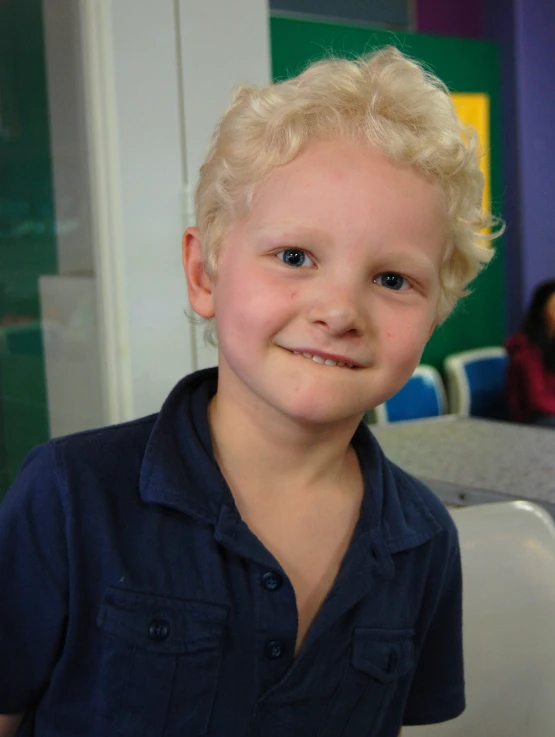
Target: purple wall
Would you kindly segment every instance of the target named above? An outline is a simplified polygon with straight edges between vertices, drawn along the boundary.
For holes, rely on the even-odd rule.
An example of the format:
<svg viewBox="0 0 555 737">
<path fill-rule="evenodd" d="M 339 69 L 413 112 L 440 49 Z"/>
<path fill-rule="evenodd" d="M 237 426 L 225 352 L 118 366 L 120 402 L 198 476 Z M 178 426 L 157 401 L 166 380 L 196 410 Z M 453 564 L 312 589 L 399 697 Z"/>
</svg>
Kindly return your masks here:
<svg viewBox="0 0 555 737">
<path fill-rule="evenodd" d="M 484 34 L 484 0 L 416 0 L 415 14 L 416 18 L 416 30 L 421 33 L 482 38 Z"/>
<path fill-rule="evenodd" d="M 488 38 L 497 42 L 500 48 L 502 121 L 503 211 L 507 226 L 504 244 L 506 251 L 507 327 L 510 332 L 516 330 L 534 287 L 542 280 L 555 277 L 555 71 L 555 11 L 554 0 L 417 0 L 416 27 L 418 32 Z"/>
<path fill-rule="evenodd" d="M 552 70 L 555 66 L 555 14 L 553 0 L 486 0 L 486 28 L 490 37 L 500 43 L 502 70 L 502 106 L 504 181 L 504 211 L 507 222 L 507 267 L 508 325 L 510 332 L 517 328 L 535 285 L 546 279 L 555 277 L 555 76 Z"/>
<path fill-rule="evenodd" d="M 522 272 L 523 268 L 522 237 L 521 173 L 519 164 L 518 105 L 515 82 L 517 61 L 515 51 L 515 22 L 513 0 L 486 0 L 485 15 L 485 29 L 487 37 L 499 44 L 500 73 L 502 170 L 503 190 L 503 214 L 507 227 L 503 240 L 505 255 L 506 321 L 508 333 L 516 332 L 521 322 L 525 301 Z"/>
<path fill-rule="evenodd" d="M 520 187 L 522 230 L 522 279 L 525 302 L 537 283 L 547 278 L 555 278 L 555 23 L 555 7 L 552 0 L 513 0 L 515 9 L 515 38 L 517 118 L 519 147 Z"/>
</svg>

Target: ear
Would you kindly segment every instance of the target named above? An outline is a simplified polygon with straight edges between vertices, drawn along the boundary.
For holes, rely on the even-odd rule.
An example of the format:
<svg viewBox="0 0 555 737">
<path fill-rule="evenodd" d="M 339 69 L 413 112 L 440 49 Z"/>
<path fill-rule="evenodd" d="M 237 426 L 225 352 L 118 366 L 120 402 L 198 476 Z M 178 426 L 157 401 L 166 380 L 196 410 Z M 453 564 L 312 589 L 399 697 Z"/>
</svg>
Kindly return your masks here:
<svg viewBox="0 0 555 737">
<path fill-rule="evenodd" d="M 208 319 L 214 317 L 213 283 L 204 268 L 202 242 L 198 228 L 190 227 L 185 231 L 182 241 L 182 255 L 183 265 L 188 287 L 189 301 L 194 311 L 202 317 Z"/>
</svg>

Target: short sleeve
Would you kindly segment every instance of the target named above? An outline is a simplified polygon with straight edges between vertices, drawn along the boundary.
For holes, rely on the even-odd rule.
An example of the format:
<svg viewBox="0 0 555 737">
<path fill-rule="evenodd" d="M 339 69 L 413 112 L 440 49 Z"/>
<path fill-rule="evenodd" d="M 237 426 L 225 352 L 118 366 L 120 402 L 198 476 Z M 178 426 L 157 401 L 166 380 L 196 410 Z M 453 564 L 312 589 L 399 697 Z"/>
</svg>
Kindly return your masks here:
<svg viewBox="0 0 555 737">
<path fill-rule="evenodd" d="M 460 552 L 455 529 L 454 534 L 455 539 L 447 556 L 447 562 L 431 620 L 423 641 L 404 715 L 403 724 L 408 725 L 430 724 L 453 719 L 465 709 L 462 628 L 462 576 Z"/>
<path fill-rule="evenodd" d="M 0 713 L 18 713 L 27 711 L 37 702 L 46 688 L 62 647 L 67 607 L 67 550 L 65 534 L 65 520 L 55 479 L 53 459 L 53 445 L 49 443 L 35 449 L 27 457 L 17 478 L 0 505 Z"/>
</svg>

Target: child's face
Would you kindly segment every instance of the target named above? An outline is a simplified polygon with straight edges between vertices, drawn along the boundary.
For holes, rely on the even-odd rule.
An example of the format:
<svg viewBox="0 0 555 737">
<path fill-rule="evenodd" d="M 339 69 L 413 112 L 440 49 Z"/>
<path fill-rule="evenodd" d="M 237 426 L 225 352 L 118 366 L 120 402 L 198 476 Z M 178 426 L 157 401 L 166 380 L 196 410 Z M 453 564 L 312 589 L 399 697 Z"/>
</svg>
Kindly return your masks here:
<svg viewBox="0 0 555 737">
<path fill-rule="evenodd" d="M 357 416 L 380 403 L 400 389 L 412 374 L 435 324 L 440 270 L 446 236 L 445 206 L 439 188 L 407 166 L 393 164 L 382 153 L 341 140 L 315 142 L 291 162 L 273 171 L 259 190 L 247 219 L 234 224 L 223 243 L 212 297 L 219 344 L 220 377 L 219 390 L 261 412 L 268 410 L 298 421 L 321 424 L 337 422 Z"/>
<path fill-rule="evenodd" d="M 555 335 L 555 291 L 548 299 L 545 304 L 544 312 L 546 328 L 549 335 L 551 336 Z"/>
</svg>

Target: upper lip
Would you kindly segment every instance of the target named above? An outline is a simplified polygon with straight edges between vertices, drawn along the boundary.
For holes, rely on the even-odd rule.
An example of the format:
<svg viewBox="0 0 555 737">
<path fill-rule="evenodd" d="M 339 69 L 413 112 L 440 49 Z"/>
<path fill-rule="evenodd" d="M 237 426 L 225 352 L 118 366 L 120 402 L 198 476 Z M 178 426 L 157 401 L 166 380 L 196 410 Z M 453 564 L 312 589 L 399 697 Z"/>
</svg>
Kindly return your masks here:
<svg viewBox="0 0 555 737">
<path fill-rule="evenodd" d="M 321 357 L 324 359 L 328 359 L 349 364 L 355 367 L 362 368 L 364 365 L 348 357 L 342 355 L 304 347 L 299 348 L 295 347 L 286 349 L 292 352 L 307 353 Z"/>
</svg>

